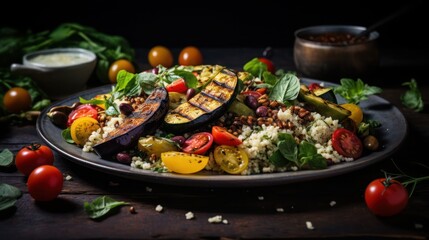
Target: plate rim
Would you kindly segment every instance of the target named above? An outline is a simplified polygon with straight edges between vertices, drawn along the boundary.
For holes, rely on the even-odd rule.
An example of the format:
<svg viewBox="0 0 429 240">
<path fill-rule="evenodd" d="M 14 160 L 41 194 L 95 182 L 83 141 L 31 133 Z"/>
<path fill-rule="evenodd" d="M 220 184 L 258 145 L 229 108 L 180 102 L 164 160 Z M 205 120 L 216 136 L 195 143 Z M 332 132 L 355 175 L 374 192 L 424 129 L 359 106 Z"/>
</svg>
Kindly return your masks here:
<svg viewBox="0 0 429 240">
<path fill-rule="evenodd" d="M 37 133 L 45 143 L 59 153 L 63 158 L 88 168 L 108 174 L 112 174 L 121 177 L 147 182 L 158 183 L 170 185 L 200 187 L 254 187 L 280 185 L 326 178 L 341 175 L 361 169 L 387 158 L 396 152 L 405 140 L 408 134 L 408 124 L 404 116 L 398 108 L 380 96 L 372 95 L 366 101 L 374 101 L 389 105 L 393 114 L 398 117 L 401 123 L 405 127 L 394 129 L 399 129 L 400 140 L 380 151 L 372 152 L 371 154 L 350 162 L 343 162 L 330 166 L 326 169 L 316 170 L 305 170 L 274 173 L 265 173 L 249 175 L 201 174 L 206 172 L 186 175 L 174 173 L 160 173 L 152 171 L 133 168 L 124 164 L 118 163 L 108 160 L 102 159 L 93 152 L 85 153 L 79 148 L 70 144 L 75 150 L 80 150 L 79 154 L 62 149 L 61 146 L 65 144 L 69 144 L 64 141 L 58 143 L 54 141 L 54 137 L 47 133 L 47 125 L 52 125 L 61 138 L 61 129 L 52 124 L 47 114 L 50 108 L 70 102 L 81 97 L 94 95 L 108 91 L 114 84 L 106 84 L 71 95 L 64 99 L 56 101 L 42 111 L 36 122 L 36 127 Z M 299 78 L 302 83 L 322 83 L 328 86 L 335 86 L 339 84 L 325 81 L 307 78 Z M 88 155 L 93 158 L 87 158 Z"/>
</svg>

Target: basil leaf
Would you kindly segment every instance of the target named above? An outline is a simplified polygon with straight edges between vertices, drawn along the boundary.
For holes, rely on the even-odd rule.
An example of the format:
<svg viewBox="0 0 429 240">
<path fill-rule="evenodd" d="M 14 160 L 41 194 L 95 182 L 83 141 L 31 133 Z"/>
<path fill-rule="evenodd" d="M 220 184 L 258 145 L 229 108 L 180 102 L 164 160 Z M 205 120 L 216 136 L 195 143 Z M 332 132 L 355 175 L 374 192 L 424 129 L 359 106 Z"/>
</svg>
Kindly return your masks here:
<svg viewBox="0 0 429 240">
<path fill-rule="evenodd" d="M 298 148 L 294 138 L 291 134 L 283 134 L 282 137 L 284 140 L 279 141 L 278 146 L 278 148 L 283 157 L 292 162 L 297 163 L 298 153 Z"/>
<path fill-rule="evenodd" d="M 95 219 L 104 216 L 108 213 L 113 209 L 119 206 L 126 205 L 128 205 L 128 203 L 121 201 L 117 201 L 111 198 L 106 196 L 102 196 L 97 198 L 91 202 L 84 202 L 84 209 L 91 219 Z"/>
<path fill-rule="evenodd" d="M 4 167 L 8 167 L 12 165 L 14 158 L 13 154 L 9 149 L 5 149 L 1 152 L 0 153 L 0 166 Z"/>
<path fill-rule="evenodd" d="M 3 183 L 1 183 L 0 186 L 0 211 L 8 208 L 14 206 L 14 205 L 16 202 L 16 200 L 22 196 L 22 192 L 17 188 L 11 185 Z"/>
<path fill-rule="evenodd" d="M 64 129 L 61 133 L 61 134 L 63 138 L 67 143 L 74 144 L 74 140 L 72 139 L 71 134 L 70 128 L 68 128 Z"/>
<path fill-rule="evenodd" d="M 150 95 L 155 88 L 158 80 L 158 78 L 156 74 L 146 72 L 142 72 L 137 75 L 136 78 L 139 88 L 140 88 L 148 95 Z"/>
<path fill-rule="evenodd" d="M 136 83 L 136 74 L 130 73 L 125 70 L 120 70 L 117 75 L 117 83 L 115 89 L 116 92 L 121 92 L 125 94 L 129 91 L 126 91 L 134 87 Z"/>
<path fill-rule="evenodd" d="M 282 78 L 278 80 L 271 91 L 269 97 L 271 100 L 275 100 L 283 103 L 289 100 L 293 100 L 296 99 L 299 93 L 300 87 L 300 82 L 298 78 L 294 75 L 292 74 L 285 74 Z"/>
<path fill-rule="evenodd" d="M 409 88 L 405 93 L 401 95 L 401 101 L 404 106 L 415 111 L 416 112 L 420 112 L 424 109 L 424 105 L 421 93 L 415 80 L 416 79 L 411 79 L 411 81 L 409 82 L 405 82 L 401 85 L 406 86 L 410 87 Z"/>
<path fill-rule="evenodd" d="M 198 83 L 198 81 L 194 74 L 191 72 L 184 70 L 175 70 L 173 73 L 179 76 L 184 79 L 188 88 L 196 88 Z"/>
<path fill-rule="evenodd" d="M 269 163 L 270 162 L 277 167 L 282 167 L 287 165 L 288 161 L 282 155 L 279 150 L 276 150 L 268 159 Z"/>
<path fill-rule="evenodd" d="M 269 72 L 270 71 L 267 71 L 263 72 L 263 78 L 265 83 L 269 85 L 271 85 L 271 87 L 276 84 L 277 80 L 277 77 Z"/>
<path fill-rule="evenodd" d="M 81 97 L 79 97 L 79 102 L 83 104 L 92 104 L 96 105 L 105 104 L 106 101 L 101 99 L 97 99 L 93 98 L 89 100 L 87 100 Z"/>
</svg>

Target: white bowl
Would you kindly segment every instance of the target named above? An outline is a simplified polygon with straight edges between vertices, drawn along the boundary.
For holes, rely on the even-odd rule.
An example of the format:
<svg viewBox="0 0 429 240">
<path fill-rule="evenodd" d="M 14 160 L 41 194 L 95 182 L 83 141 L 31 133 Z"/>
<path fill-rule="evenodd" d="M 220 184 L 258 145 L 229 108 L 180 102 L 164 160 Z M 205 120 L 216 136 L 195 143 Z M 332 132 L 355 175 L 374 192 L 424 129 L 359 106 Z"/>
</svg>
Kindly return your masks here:
<svg viewBox="0 0 429 240">
<path fill-rule="evenodd" d="M 96 56 L 93 52 L 80 48 L 53 48 L 29 53 L 23 56 L 23 64 L 19 64 L 15 63 L 11 65 L 11 71 L 14 73 L 31 77 L 42 90 L 52 99 L 62 99 L 72 94 L 83 90 L 86 88 L 86 84 L 95 68 L 97 60 Z"/>
</svg>

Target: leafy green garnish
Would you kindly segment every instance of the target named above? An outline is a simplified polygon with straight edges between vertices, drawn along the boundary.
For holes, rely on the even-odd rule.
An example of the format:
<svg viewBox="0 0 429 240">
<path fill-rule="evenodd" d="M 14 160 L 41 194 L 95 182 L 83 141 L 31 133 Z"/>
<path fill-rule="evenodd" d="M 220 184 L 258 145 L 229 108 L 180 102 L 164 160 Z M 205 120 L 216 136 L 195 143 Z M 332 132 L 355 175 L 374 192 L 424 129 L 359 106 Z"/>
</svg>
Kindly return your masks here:
<svg viewBox="0 0 429 240">
<path fill-rule="evenodd" d="M 106 215 L 107 214 L 113 209 L 120 206 L 127 205 L 129 204 L 126 202 L 121 201 L 117 201 L 109 197 L 105 196 L 102 196 L 97 198 L 91 202 L 84 202 L 84 209 L 87 215 L 92 219 L 96 219 Z"/>
<path fill-rule="evenodd" d="M 300 82 L 298 78 L 294 75 L 292 74 L 285 74 L 282 78 L 277 81 L 274 86 L 271 90 L 271 92 L 269 96 L 270 99 L 285 103 L 287 101 L 296 99 L 299 93 L 300 87 Z"/>
<path fill-rule="evenodd" d="M 1 211 L 10 207 L 14 206 L 16 202 L 16 200 L 22 196 L 22 192 L 17 188 L 11 185 L 3 183 L 0 183 L 0 211 Z"/>
<path fill-rule="evenodd" d="M 307 141 L 303 141 L 298 145 L 294 138 L 291 134 L 283 133 L 279 133 L 279 140 L 277 144 L 278 148 L 269 159 L 271 163 L 278 167 L 283 167 L 292 164 L 300 169 L 323 169 L 327 167 L 327 163 L 325 158 L 321 155 L 317 153 L 317 150 L 315 146 Z"/>
<path fill-rule="evenodd" d="M 4 149 L 1 153 L 0 151 L 0 166 L 3 167 L 8 167 L 12 165 L 14 157 L 12 152 L 8 149 Z"/>
<path fill-rule="evenodd" d="M 338 86 L 334 88 L 334 93 L 338 94 L 341 96 L 349 103 L 359 104 L 360 101 L 365 100 L 367 99 L 369 95 L 377 94 L 382 92 L 382 89 L 378 87 L 374 86 L 370 86 L 362 81 L 361 79 L 357 79 L 355 82 L 353 79 L 343 78 L 340 81 L 341 85 Z"/>
<path fill-rule="evenodd" d="M 409 88 L 402 96 L 401 94 L 401 101 L 404 106 L 417 112 L 421 112 L 423 110 L 424 106 L 424 105 L 421 93 L 415 80 L 416 79 L 411 79 L 411 81 L 409 82 L 405 82 L 401 85 L 406 86 L 410 87 Z"/>
<path fill-rule="evenodd" d="M 71 136 L 71 133 L 70 128 L 65 128 L 67 129 L 64 129 L 61 133 L 63 139 L 68 143 L 73 144 L 75 143 Z"/>
<path fill-rule="evenodd" d="M 267 68 L 266 64 L 258 60 L 258 58 L 254 58 L 248 62 L 244 65 L 243 70 L 252 74 L 253 76 L 258 77 L 261 79 L 262 79 L 263 73 L 266 72 L 267 72 Z"/>
</svg>

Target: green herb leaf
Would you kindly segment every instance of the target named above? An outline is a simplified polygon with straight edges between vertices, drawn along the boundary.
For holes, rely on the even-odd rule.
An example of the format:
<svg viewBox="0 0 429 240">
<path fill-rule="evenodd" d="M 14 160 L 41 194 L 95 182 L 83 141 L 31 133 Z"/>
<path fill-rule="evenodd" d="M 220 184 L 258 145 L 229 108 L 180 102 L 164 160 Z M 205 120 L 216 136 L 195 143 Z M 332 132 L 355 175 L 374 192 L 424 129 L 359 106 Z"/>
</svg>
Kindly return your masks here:
<svg viewBox="0 0 429 240">
<path fill-rule="evenodd" d="M 323 169 L 327 167 L 327 163 L 325 158 L 321 155 L 317 153 L 317 150 L 315 146 L 307 141 L 302 141 L 299 145 L 299 152 L 298 156 L 301 168 L 310 169 Z"/>
<path fill-rule="evenodd" d="M 159 80 L 156 74 L 145 72 L 143 72 L 136 75 L 138 86 L 148 95 L 150 95 L 157 85 L 158 80 Z"/>
<path fill-rule="evenodd" d="M 74 140 L 72 139 L 71 134 L 70 128 L 68 128 L 64 129 L 61 133 L 61 134 L 63 138 L 67 143 L 74 144 Z"/>
<path fill-rule="evenodd" d="M 1 153 L 0 151 L 0 166 L 4 167 L 8 167 L 12 165 L 14 158 L 14 156 L 12 152 L 8 149 L 4 149 Z"/>
<path fill-rule="evenodd" d="M 6 209 L 15 205 L 17 199 L 21 197 L 22 196 L 22 192 L 17 188 L 11 185 L 3 183 L 1 183 L 0 186 L 0 211 Z"/>
<path fill-rule="evenodd" d="M 382 89 L 378 87 L 374 86 L 368 86 L 370 85 L 364 83 L 361 79 L 357 79 L 355 82 L 353 79 L 343 78 L 340 81 L 341 85 L 338 86 L 334 88 L 334 93 L 338 94 L 341 96 L 349 103 L 359 104 L 359 102 L 367 99 L 369 95 L 377 94 L 382 92 Z"/>
<path fill-rule="evenodd" d="M 198 81 L 194 74 L 192 72 L 184 70 L 175 70 L 173 73 L 179 76 L 184 79 L 188 88 L 196 88 L 198 83 Z"/>
<path fill-rule="evenodd" d="M 401 101 L 404 106 L 417 112 L 421 112 L 423 110 L 424 106 L 424 105 L 421 93 L 415 80 L 416 79 L 411 79 L 411 81 L 409 82 L 405 82 L 401 85 L 406 86 L 410 87 L 409 88 L 402 96 L 401 94 Z"/>
<path fill-rule="evenodd" d="M 258 58 L 253 58 L 253 59 L 246 63 L 243 68 L 244 70 L 245 71 L 251 73 L 253 76 L 258 77 L 261 79 L 263 74 L 263 73 L 267 71 L 267 67 L 266 64 L 258 60 Z"/>
<path fill-rule="evenodd" d="M 117 201 L 111 198 L 106 196 L 102 196 L 97 198 L 91 202 L 84 202 L 84 209 L 87 215 L 92 219 L 96 219 L 106 215 L 108 213 L 113 209 L 119 206 L 126 205 L 128 205 L 128 203 L 121 201 Z"/>
<path fill-rule="evenodd" d="M 283 133 L 278 137 L 282 139 L 282 140 L 278 142 L 278 148 L 283 157 L 292 162 L 297 163 L 298 153 L 298 147 L 294 137 L 290 134 Z"/>
<path fill-rule="evenodd" d="M 280 154 L 280 150 L 277 150 L 269 157 L 268 161 L 270 162 L 277 167 L 282 167 L 286 166 L 289 161 L 283 157 L 281 153 Z"/>
<path fill-rule="evenodd" d="M 285 74 L 282 78 L 278 80 L 272 89 L 270 94 L 269 97 L 271 100 L 275 100 L 283 103 L 287 101 L 296 99 L 299 93 L 300 87 L 300 82 L 298 78 L 294 75 L 292 74 Z"/>
</svg>

